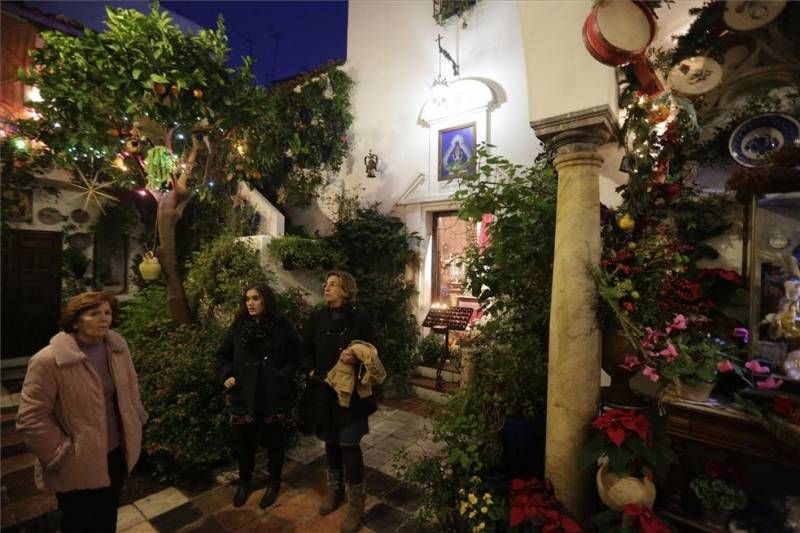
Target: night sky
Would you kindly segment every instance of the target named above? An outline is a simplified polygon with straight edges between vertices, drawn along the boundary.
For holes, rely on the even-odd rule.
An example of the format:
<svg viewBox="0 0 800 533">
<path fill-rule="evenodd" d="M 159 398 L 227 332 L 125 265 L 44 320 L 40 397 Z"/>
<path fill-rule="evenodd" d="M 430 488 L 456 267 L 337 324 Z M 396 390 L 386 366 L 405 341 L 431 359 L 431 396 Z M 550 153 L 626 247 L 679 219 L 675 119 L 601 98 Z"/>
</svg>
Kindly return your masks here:
<svg viewBox="0 0 800 533">
<path fill-rule="evenodd" d="M 215 28 L 218 14 L 223 14 L 229 39 L 231 66 L 240 65 L 240 56 L 249 55 L 255 59 L 254 72 L 261 83 L 268 84 L 312 69 L 329 61 L 346 59 L 348 6 L 346 0 L 314 1 L 279 1 L 161 1 L 162 7 L 203 27 Z M 28 4 L 48 13 L 64 15 L 98 31 L 104 30 L 105 5 L 149 11 L 149 2 L 132 0 L 88 1 L 28 0 Z M 179 25 L 185 29 L 192 26 L 178 21 Z"/>
<path fill-rule="evenodd" d="M 347 31 L 347 1 L 162 1 L 162 6 L 183 16 L 205 27 L 215 27 L 218 14 L 223 13 L 231 48 L 231 65 L 238 65 L 241 55 L 250 55 L 256 60 L 254 70 L 260 82 L 268 84 L 314 68 L 330 60 L 346 59 Z"/>
</svg>

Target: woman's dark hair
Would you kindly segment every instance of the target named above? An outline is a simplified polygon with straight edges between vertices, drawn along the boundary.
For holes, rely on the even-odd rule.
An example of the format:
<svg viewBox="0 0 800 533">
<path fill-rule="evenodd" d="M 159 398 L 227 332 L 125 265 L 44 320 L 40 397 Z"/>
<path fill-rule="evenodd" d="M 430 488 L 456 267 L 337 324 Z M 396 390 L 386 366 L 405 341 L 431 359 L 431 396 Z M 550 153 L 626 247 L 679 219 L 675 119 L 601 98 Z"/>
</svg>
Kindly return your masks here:
<svg viewBox="0 0 800 533">
<path fill-rule="evenodd" d="M 110 304 L 112 311 L 112 316 L 116 313 L 117 301 L 111 292 L 105 291 L 90 291 L 76 295 L 69 299 L 62 313 L 60 321 L 60 326 L 64 332 L 71 333 L 76 329 L 75 326 L 82 314 L 105 303 Z"/>
<path fill-rule="evenodd" d="M 277 299 L 271 288 L 266 283 L 255 283 L 246 287 L 242 294 L 239 307 L 234 322 L 237 323 L 250 316 L 246 304 L 246 295 L 248 291 L 255 290 L 260 294 L 264 303 L 264 309 L 262 317 L 270 321 L 280 317 L 281 313 L 277 306 Z"/>
</svg>

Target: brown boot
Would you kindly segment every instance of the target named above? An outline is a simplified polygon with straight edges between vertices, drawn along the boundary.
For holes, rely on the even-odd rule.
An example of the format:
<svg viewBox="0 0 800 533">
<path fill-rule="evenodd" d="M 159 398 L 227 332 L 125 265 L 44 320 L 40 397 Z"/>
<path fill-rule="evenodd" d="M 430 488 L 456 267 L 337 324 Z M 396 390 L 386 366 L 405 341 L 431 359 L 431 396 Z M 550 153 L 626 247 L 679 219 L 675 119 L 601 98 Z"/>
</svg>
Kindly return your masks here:
<svg viewBox="0 0 800 533">
<path fill-rule="evenodd" d="M 341 528 L 341 533 L 356 533 L 361 527 L 365 508 L 366 486 L 364 481 L 358 484 L 348 484 L 348 507 L 347 514 Z"/>
<path fill-rule="evenodd" d="M 341 505 L 344 500 L 344 495 L 343 470 L 327 470 L 327 490 L 319 510 L 319 514 L 324 516 L 333 512 Z"/>
</svg>

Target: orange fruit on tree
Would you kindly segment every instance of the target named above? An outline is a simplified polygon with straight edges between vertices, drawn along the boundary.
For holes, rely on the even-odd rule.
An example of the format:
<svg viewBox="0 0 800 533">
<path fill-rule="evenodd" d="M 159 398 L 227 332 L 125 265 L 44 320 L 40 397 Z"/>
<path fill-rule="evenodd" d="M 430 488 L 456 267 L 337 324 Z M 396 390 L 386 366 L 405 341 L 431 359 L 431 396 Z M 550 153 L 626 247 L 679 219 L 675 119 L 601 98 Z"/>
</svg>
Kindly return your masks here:
<svg viewBox="0 0 800 533">
<path fill-rule="evenodd" d="M 195 88 L 193 91 L 193 95 L 196 99 L 200 99 L 202 98 L 204 94 L 201 88 Z"/>
<path fill-rule="evenodd" d="M 158 83 L 154 85 L 153 89 L 156 94 L 161 95 L 165 94 L 167 90 L 166 86 L 164 84 Z"/>
</svg>

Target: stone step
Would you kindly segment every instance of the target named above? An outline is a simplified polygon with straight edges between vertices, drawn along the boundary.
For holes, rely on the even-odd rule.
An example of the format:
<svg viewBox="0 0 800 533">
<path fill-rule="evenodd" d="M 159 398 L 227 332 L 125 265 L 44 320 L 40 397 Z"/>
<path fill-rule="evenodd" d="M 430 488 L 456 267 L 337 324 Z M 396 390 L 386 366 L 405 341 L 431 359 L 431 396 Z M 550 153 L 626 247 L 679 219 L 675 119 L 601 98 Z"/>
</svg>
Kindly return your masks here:
<svg viewBox="0 0 800 533">
<path fill-rule="evenodd" d="M 415 368 L 415 376 L 421 377 L 435 379 L 437 368 L 425 365 L 417 365 Z M 452 383 L 459 384 L 461 377 L 460 373 L 452 370 L 444 369 L 442 372 L 442 378 L 447 383 Z"/>
<path fill-rule="evenodd" d="M 444 391 L 437 391 L 435 385 L 435 379 L 422 377 L 411 377 L 408 381 L 414 391 L 415 395 L 423 399 L 442 404 L 447 402 L 448 395 L 458 389 L 457 385 L 450 383 L 445 383 L 445 387 Z"/>
<path fill-rule="evenodd" d="M 2 451 L 0 452 L 0 456 L 3 459 L 24 453 L 27 451 L 24 442 L 23 436 L 16 432 L 14 432 L 6 436 L 3 436 L 2 441 Z"/>
<path fill-rule="evenodd" d="M 40 492 L 19 502 L 14 502 L 3 505 L 3 511 L 0 517 L 0 523 L 3 530 L 12 526 L 28 521 L 46 514 L 57 509 L 57 501 L 55 495 L 51 493 L 42 493 Z"/>
</svg>

